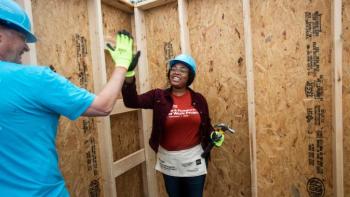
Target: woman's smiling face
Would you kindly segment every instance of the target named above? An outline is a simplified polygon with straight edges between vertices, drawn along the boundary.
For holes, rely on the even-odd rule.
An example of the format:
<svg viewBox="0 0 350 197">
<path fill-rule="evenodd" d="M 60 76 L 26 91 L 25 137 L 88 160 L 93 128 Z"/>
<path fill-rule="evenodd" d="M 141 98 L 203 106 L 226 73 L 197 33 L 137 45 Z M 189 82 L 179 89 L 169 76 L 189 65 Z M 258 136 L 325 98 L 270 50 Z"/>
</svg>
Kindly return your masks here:
<svg viewBox="0 0 350 197">
<path fill-rule="evenodd" d="M 176 88 L 183 88 L 187 86 L 187 82 L 189 77 L 189 69 L 184 64 L 180 63 L 177 63 L 170 68 L 169 79 L 171 86 L 175 87 Z"/>
</svg>

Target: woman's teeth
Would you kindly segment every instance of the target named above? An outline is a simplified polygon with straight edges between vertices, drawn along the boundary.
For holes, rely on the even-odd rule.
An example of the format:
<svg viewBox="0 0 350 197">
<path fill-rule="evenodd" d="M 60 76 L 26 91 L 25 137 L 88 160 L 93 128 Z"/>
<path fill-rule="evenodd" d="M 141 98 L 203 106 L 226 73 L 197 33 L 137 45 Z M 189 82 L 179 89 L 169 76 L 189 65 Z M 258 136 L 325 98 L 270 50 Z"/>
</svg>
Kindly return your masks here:
<svg viewBox="0 0 350 197">
<path fill-rule="evenodd" d="M 179 81 L 181 79 L 178 77 L 173 77 L 173 81 Z"/>
</svg>

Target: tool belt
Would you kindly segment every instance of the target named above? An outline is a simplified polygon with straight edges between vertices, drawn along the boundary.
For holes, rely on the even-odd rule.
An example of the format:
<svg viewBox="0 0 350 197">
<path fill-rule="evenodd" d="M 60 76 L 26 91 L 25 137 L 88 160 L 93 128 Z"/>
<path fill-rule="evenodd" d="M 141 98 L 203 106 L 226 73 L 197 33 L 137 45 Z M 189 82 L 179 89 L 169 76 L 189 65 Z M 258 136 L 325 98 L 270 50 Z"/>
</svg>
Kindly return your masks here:
<svg viewBox="0 0 350 197">
<path fill-rule="evenodd" d="M 177 151 L 168 151 L 159 145 L 157 156 L 157 161 L 155 169 L 160 172 L 167 175 L 171 176 L 180 177 L 189 177 L 198 176 L 202 175 L 207 174 L 207 170 L 205 160 L 200 156 L 204 152 L 202 146 L 199 144 L 189 149 Z"/>
</svg>

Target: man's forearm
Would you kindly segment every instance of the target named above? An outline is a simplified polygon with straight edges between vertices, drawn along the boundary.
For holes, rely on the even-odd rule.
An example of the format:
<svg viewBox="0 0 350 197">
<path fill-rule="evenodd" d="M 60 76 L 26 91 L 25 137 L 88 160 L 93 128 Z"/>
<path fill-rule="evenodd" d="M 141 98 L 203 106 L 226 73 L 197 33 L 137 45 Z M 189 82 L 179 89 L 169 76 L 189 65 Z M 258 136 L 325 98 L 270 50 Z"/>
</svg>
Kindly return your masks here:
<svg viewBox="0 0 350 197">
<path fill-rule="evenodd" d="M 104 116 L 108 115 L 112 111 L 117 98 L 121 91 L 122 86 L 125 78 L 126 69 L 121 67 L 116 67 L 111 77 L 100 93 L 99 92 L 91 105 L 83 115 L 86 116 Z"/>
</svg>

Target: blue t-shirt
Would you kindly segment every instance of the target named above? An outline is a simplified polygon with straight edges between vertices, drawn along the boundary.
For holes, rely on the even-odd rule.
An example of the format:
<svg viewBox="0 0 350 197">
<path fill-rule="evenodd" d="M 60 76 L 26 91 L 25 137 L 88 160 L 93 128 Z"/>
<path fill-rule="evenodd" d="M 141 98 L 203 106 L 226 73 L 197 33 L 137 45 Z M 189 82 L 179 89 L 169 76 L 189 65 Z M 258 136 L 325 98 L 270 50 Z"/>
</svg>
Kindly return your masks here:
<svg viewBox="0 0 350 197">
<path fill-rule="evenodd" d="M 83 89 L 76 86 L 63 77 L 55 73 L 46 67 L 23 65 L 0 61 L 0 196 L 23 197 L 65 197 L 69 195 L 59 168 L 55 141 L 59 116 L 63 115 L 72 120 L 74 120 L 84 113 L 94 100 L 95 95 Z"/>
</svg>

